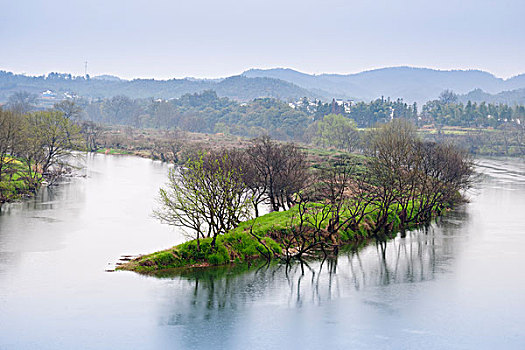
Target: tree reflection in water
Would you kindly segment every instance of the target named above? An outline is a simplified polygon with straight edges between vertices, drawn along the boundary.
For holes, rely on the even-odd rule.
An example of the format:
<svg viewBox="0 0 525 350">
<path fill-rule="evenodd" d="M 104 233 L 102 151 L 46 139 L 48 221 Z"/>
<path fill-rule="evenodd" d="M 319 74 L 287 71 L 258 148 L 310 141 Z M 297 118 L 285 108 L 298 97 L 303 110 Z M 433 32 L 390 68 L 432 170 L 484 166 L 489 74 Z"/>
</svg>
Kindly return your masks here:
<svg viewBox="0 0 525 350">
<path fill-rule="evenodd" d="M 341 252 L 337 259 L 331 259 L 299 262 L 289 265 L 277 263 L 220 267 L 186 271 L 179 271 L 174 274 L 165 273 L 157 277 L 169 278 L 172 285 L 168 296 L 169 314 L 164 320 L 164 324 L 175 325 L 196 325 L 198 320 L 220 322 L 227 328 L 228 322 L 243 316 L 243 310 L 255 304 L 274 305 L 295 308 L 300 308 L 306 305 L 320 305 L 334 299 L 349 296 L 364 289 L 393 284 L 417 283 L 433 280 L 437 273 L 446 273 L 455 256 L 455 249 L 462 246 L 458 241 L 469 238 L 456 233 L 468 219 L 465 211 L 457 210 L 444 219 L 431 226 L 407 233 L 404 238 L 399 237 L 385 242 L 371 242 L 363 247 L 355 247 Z"/>
</svg>

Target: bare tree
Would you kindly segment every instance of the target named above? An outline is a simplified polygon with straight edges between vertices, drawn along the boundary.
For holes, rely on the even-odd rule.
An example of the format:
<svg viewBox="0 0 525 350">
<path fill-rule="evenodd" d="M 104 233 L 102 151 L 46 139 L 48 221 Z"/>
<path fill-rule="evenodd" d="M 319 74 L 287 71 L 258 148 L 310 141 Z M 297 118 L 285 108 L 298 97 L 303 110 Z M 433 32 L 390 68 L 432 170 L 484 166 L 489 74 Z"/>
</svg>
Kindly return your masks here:
<svg viewBox="0 0 525 350">
<path fill-rule="evenodd" d="M 86 149 L 88 152 L 92 152 L 98 150 L 98 145 L 99 139 L 103 131 L 103 127 L 98 124 L 91 121 L 85 121 L 80 124 L 80 132 L 84 138 Z"/>
<path fill-rule="evenodd" d="M 26 91 L 19 91 L 9 96 L 7 105 L 9 109 L 17 113 L 22 114 L 26 114 L 34 109 L 37 101 L 37 95 Z"/>
<path fill-rule="evenodd" d="M 206 237 L 212 237 L 211 247 L 215 247 L 216 236 L 225 233 L 237 226 L 240 221 L 249 217 L 249 199 L 246 194 L 246 189 L 241 179 L 240 170 L 232 167 L 227 156 L 221 157 L 206 157 L 202 155 L 196 159 L 190 159 L 183 168 L 170 170 L 169 175 L 169 182 L 166 189 L 161 188 L 159 200 L 162 208 L 154 211 L 154 215 L 164 223 L 188 229 L 194 234 L 200 250 L 200 239 Z"/>
<path fill-rule="evenodd" d="M 76 121 L 79 119 L 82 112 L 82 108 L 73 100 L 69 99 L 66 99 L 62 101 L 54 104 L 54 109 L 62 113 L 63 117 L 67 119 L 72 121 Z"/>
<path fill-rule="evenodd" d="M 290 220 L 289 227 L 285 229 L 276 230 L 269 232 L 269 237 L 279 242 L 283 245 L 284 256 L 287 263 L 293 258 L 298 259 L 321 252 L 327 257 L 329 251 L 338 246 L 332 240 L 331 235 L 327 232 L 325 228 L 330 217 L 330 210 L 329 206 L 318 205 L 310 201 L 308 196 L 300 195 L 297 203 L 294 208 L 295 212 Z"/>
<path fill-rule="evenodd" d="M 390 217 L 390 209 L 399 203 L 400 197 L 406 195 L 405 188 L 407 181 L 406 174 L 413 165 L 413 151 L 414 145 L 417 139 L 415 127 L 407 121 L 399 119 L 394 119 L 391 123 L 380 126 L 372 133 L 369 146 L 369 152 L 372 158 L 369 163 L 368 168 L 372 175 L 372 179 L 375 189 L 374 193 L 377 212 L 374 233 L 376 234 L 382 231 L 391 231 L 394 223 Z M 409 182 L 414 179 L 408 178 Z"/>
<path fill-rule="evenodd" d="M 372 135 L 369 147 L 371 158 L 368 168 L 372 175 L 371 182 L 374 186 L 370 188 L 375 198 L 374 203 L 377 209 L 374 234 L 390 232 L 394 226 L 394 212 L 400 220 L 399 227 L 402 231 L 408 224 L 426 222 L 435 214 L 439 214 L 445 207 L 454 205 L 462 200 L 462 192 L 469 187 L 472 181 L 473 163 L 465 152 L 450 144 L 424 143 L 417 138 L 413 125 L 403 120 L 395 120 L 390 123 L 379 127 Z"/>
<path fill-rule="evenodd" d="M 474 162 L 466 152 L 451 144 L 439 144 L 426 142 L 419 144 L 419 149 L 421 153 L 419 170 L 420 169 L 419 191 L 417 196 L 415 196 L 412 206 L 416 212 L 412 215 L 415 222 L 426 222 L 430 220 L 433 214 L 439 214 L 442 210 L 459 202 L 463 201 L 462 195 L 472 184 L 475 179 L 473 176 L 474 172 Z"/>
<path fill-rule="evenodd" d="M 126 96 L 118 95 L 104 102 L 103 106 L 103 110 L 109 115 L 109 122 L 113 123 L 118 124 L 138 125 L 138 117 L 140 114 L 140 109 L 135 101 Z"/>
<path fill-rule="evenodd" d="M 265 136 L 253 140 L 252 146 L 247 149 L 248 161 L 253 168 L 254 177 L 258 183 L 260 188 L 265 189 L 266 195 L 272 210 L 277 211 L 282 208 L 283 209 L 289 208 L 296 203 L 294 196 L 305 187 L 308 179 L 308 166 L 306 160 L 306 156 L 298 147 L 293 144 L 282 144 L 272 141 L 269 137 Z"/>
<path fill-rule="evenodd" d="M 369 172 L 361 173 L 361 170 L 353 159 L 332 164 L 327 167 L 321 168 L 317 181 L 316 196 L 317 200 L 330 208 L 330 218 L 327 230 L 332 236 L 334 244 L 338 241 L 340 230 L 347 230 L 358 231 L 361 224 L 365 217 L 375 211 L 376 207 L 372 205 L 376 199 L 373 188 L 370 184 Z"/>
</svg>

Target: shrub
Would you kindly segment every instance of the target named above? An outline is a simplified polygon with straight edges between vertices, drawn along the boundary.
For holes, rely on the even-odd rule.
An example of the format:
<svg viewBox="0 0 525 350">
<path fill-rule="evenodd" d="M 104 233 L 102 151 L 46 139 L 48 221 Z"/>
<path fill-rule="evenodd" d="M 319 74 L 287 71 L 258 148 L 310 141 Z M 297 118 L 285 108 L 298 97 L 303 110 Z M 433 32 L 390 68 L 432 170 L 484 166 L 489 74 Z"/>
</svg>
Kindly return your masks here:
<svg viewBox="0 0 525 350">
<path fill-rule="evenodd" d="M 156 255 L 154 259 L 154 260 L 158 266 L 169 266 L 175 263 L 178 259 L 173 255 L 172 251 L 164 251 L 166 252 L 161 252 Z"/>
</svg>

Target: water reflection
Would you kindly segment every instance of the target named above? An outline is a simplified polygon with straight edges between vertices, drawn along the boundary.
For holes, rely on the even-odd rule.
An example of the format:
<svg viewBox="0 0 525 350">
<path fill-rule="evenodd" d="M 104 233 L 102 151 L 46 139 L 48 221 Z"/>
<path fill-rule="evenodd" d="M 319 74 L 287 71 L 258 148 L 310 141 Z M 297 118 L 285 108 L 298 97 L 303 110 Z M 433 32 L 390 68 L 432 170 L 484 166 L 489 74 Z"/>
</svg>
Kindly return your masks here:
<svg viewBox="0 0 525 350">
<path fill-rule="evenodd" d="M 64 182 L 59 186 L 43 187 L 33 198 L 18 202 L 4 204 L 0 209 L 0 282 L 7 273 L 13 273 L 20 262 L 22 254 L 29 252 L 55 251 L 63 248 L 64 232 L 68 230 L 66 222 L 75 212 L 75 208 L 82 199 L 82 192 L 77 189 L 71 194 L 70 189 L 70 182 Z M 69 210 L 64 211 L 56 210 L 70 206 Z M 71 203 L 76 203 L 72 207 Z"/>
<path fill-rule="evenodd" d="M 350 249 L 341 253 L 337 259 L 297 262 L 291 265 L 287 265 L 279 263 L 232 266 L 208 269 L 176 271 L 171 274 L 165 272 L 159 277 L 171 279 L 167 299 L 171 301 L 171 314 L 165 316 L 163 323 L 170 325 L 192 325 L 198 319 L 210 320 L 216 317 L 224 318 L 225 310 L 236 310 L 248 307 L 254 302 L 277 300 L 286 300 L 287 307 L 300 308 L 306 305 L 321 305 L 334 299 L 342 298 L 364 289 L 394 284 L 417 283 L 433 280 L 436 276 L 447 272 L 455 256 L 454 252 L 460 245 L 456 240 L 465 240 L 464 236 L 456 235 L 463 225 L 469 222 L 466 211 L 459 210 L 451 214 L 449 218 L 427 228 L 410 232 L 404 238 L 398 237 L 392 241 L 372 243 L 364 247 Z"/>
</svg>

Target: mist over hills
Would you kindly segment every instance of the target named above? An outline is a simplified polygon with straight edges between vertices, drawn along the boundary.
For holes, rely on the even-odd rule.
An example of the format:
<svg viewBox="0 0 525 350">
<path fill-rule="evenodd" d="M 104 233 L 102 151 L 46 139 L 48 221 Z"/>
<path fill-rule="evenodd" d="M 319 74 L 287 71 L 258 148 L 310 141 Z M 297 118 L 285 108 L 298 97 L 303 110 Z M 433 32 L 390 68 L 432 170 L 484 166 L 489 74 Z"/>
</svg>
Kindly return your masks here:
<svg viewBox="0 0 525 350">
<path fill-rule="evenodd" d="M 10 95 L 17 91 L 26 91 L 38 94 L 49 89 L 58 94 L 66 92 L 72 92 L 80 96 L 94 98 L 106 98 L 118 95 L 124 95 L 134 98 L 177 98 L 185 94 L 200 92 L 207 90 L 214 90 L 221 96 L 243 101 L 261 97 L 271 97 L 285 100 L 306 97 L 314 98 L 319 97 L 312 92 L 286 81 L 262 77 L 249 78 L 241 76 L 234 76 L 217 80 L 191 79 L 178 79 L 164 80 L 144 79 L 124 80 L 114 76 L 105 75 L 88 79 L 81 77 L 74 77 L 70 75 L 53 73 L 46 76 L 35 77 L 16 74 L 0 70 L 0 101 L 6 101 Z"/>
<path fill-rule="evenodd" d="M 104 98 L 120 95 L 125 95 L 134 98 L 177 98 L 185 94 L 213 90 L 220 96 L 240 101 L 246 101 L 262 97 L 278 98 L 284 101 L 295 100 L 304 97 L 321 99 L 326 101 L 337 98 L 368 101 L 381 97 L 396 99 L 401 98 L 409 103 L 416 102 L 420 105 L 437 98 L 441 92 L 448 89 L 460 94 L 460 100 L 485 101 L 494 103 L 525 104 L 525 73 L 505 80 L 490 73 L 478 70 L 453 70 L 447 71 L 424 68 L 402 67 L 391 67 L 378 69 L 352 74 L 324 74 L 316 75 L 304 73 L 288 68 L 258 69 L 250 69 L 240 75 L 219 79 L 199 79 L 193 78 L 162 80 L 148 79 L 125 80 L 111 75 L 103 75 L 87 79 L 83 77 L 74 77 L 69 74 L 51 73 L 46 76 L 28 76 L 0 71 L 0 102 L 5 101 L 12 93 L 23 90 L 38 94 L 50 90 L 58 94 L 72 92 L 80 96 L 92 98 Z"/>
<path fill-rule="evenodd" d="M 481 103 L 479 102 L 493 103 L 497 104 L 500 103 L 510 105 L 525 105 L 525 88 L 520 88 L 522 89 L 518 89 L 507 91 L 503 91 L 496 94 L 490 94 L 480 89 L 476 89 L 466 94 L 459 96 L 459 100 L 464 103 L 468 101 Z"/>
<path fill-rule="evenodd" d="M 349 98 L 368 101 L 382 96 L 394 99 L 401 98 L 408 102 L 416 102 L 420 104 L 432 99 L 436 99 L 443 90 L 448 89 L 460 94 L 466 94 L 476 89 L 480 89 L 489 95 L 501 93 L 503 91 L 525 88 L 525 73 L 506 80 L 496 77 L 490 73 L 478 70 L 453 70 L 447 71 L 424 68 L 402 67 L 391 67 L 378 69 L 352 74 L 328 74 L 312 75 L 295 71 L 291 69 L 280 68 L 261 70 L 263 69 L 252 69 L 244 72 L 242 76 L 251 77 L 268 77 L 287 81 L 308 89 L 317 89 L 318 93 L 326 92 L 331 93 L 336 97 Z"/>
</svg>

